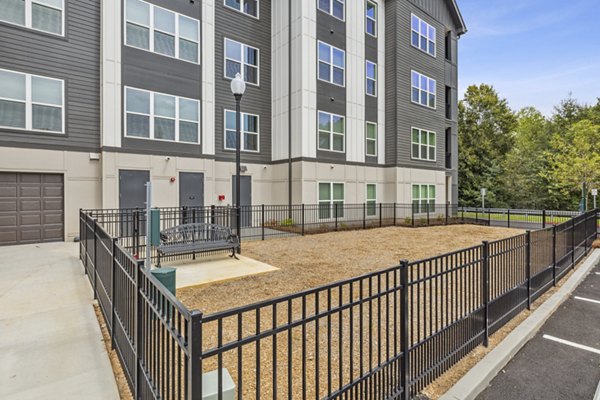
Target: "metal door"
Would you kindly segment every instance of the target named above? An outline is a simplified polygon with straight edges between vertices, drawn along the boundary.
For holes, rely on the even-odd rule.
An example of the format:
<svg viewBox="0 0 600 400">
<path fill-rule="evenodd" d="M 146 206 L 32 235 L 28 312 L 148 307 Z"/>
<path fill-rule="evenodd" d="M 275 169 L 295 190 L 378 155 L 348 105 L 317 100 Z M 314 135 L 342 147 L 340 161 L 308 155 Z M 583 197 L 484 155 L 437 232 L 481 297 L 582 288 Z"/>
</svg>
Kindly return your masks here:
<svg viewBox="0 0 600 400">
<path fill-rule="evenodd" d="M 121 227 L 121 237 L 129 237 L 141 235 L 145 235 L 145 228 L 146 222 L 145 218 L 146 198 L 146 188 L 145 184 L 150 180 L 150 175 L 149 171 L 135 170 L 119 170 L 119 209 L 139 209 L 139 211 L 133 211 L 123 215 Z"/>
<path fill-rule="evenodd" d="M 179 172 L 179 199 L 180 207 L 185 207 L 186 209 L 183 216 L 183 223 L 196 222 L 202 222 L 204 219 L 203 211 L 204 201 L 204 173 L 197 173 Z"/>
</svg>

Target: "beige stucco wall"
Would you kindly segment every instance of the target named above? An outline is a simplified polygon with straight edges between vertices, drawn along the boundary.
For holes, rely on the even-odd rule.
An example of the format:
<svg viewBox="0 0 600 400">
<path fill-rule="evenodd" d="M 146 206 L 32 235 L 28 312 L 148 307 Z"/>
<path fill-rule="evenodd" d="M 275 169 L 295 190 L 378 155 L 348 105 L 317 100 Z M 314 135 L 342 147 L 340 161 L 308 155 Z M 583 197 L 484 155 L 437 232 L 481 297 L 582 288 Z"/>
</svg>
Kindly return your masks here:
<svg viewBox="0 0 600 400">
<path fill-rule="evenodd" d="M 100 160 L 91 160 L 90 153 L 0 147 L 0 171 L 13 172 L 48 173 L 64 174 L 64 208 L 65 230 L 65 240 L 72 240 L 79 232 L 79 224 L 78 209 L 83 208 L 97 208 L 101 206 Z"/>
</svg>

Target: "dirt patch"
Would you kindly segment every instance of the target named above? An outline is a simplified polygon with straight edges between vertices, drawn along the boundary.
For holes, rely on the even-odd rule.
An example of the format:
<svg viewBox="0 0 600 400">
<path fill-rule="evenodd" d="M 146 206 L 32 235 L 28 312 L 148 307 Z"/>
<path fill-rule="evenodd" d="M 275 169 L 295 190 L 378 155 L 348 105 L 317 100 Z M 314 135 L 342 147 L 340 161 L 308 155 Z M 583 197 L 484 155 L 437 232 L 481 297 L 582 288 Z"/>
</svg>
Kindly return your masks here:
<svg viewBox="0 0 600 400">
<path fill-rule="evenodd" d="M 94 308 L 102 333 L 104 343 L 109 356 L 121 400 L 133 400 L 133 397 L 131 393 L 122 367 L 116 351 L 111 350 L 111 340 L 106 323 L 98 305 L 95 303 Z"/>
<path fill-rule="evenodd" d="M 484 240 L 496 240 L 524 233 L 520 230 L 466 225 L 419 228 L 390 227 L 370 230 L 337 232 L 301 237 L 275 239 L 264 241 L 244 242 L 242 246 L 243 255 L 280 268 L 278 271 L 261 275 L 239 278 L 231 281 L 181 289 L 177 293 L 178 299 L 190 309 L 198 309 L 206 314 L 298 292 L 303 290 L 381 270 L 399 264 L 399 260 L 406 259 L 412 261 L 430 257 L 479 244 Z"/>
</svg>

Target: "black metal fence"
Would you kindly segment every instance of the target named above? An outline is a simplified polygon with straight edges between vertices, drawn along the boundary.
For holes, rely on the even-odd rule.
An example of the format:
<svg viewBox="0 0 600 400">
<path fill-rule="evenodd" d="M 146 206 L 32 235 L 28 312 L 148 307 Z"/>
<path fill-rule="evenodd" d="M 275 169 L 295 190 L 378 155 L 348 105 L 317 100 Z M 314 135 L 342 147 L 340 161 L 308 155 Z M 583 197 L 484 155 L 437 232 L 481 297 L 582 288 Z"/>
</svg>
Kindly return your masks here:
<svg viewBox="0 0 600 400">
<path fill-rule="evenodd" d="M 598 214 L 594 211 L 553 224 L 546 219 L 547 228 L 414 262 L 402 261 L 398 266 L 291 295 L 208 315 L 188 311 L 157 282 L 101 225 L 105 223 L 117 230 L 122 222 L 100 211 L 95 216 L 107 222 L 95 221 L 93 213 L 81 212 L 82 228 L 81 256 L 107 321 L 118 353 L 136 398 L 201 398 L 203 391 L 202 373 L 212 372 L 216 379 L 218 399 L 222 399 L 226 368 L 235 383 L 236 399 L 355 398 L 365 399 L 412 398 L 478 345 L 487 343 L 490 336 L 555 284 L 586 255 L 597 236 Z M 460 212 L 472 212 L 457 209 L 452 218 L 461 219 Z M 544 220 L 530 219 L 529 223 L 542 225 Z M 178 213 L 174 216 L 165 223 L 177 223 Z M 489 222 L 497 213 L 484 213 Z M 355 211 L 344 208 L 344 218 Z"/>
</svg>

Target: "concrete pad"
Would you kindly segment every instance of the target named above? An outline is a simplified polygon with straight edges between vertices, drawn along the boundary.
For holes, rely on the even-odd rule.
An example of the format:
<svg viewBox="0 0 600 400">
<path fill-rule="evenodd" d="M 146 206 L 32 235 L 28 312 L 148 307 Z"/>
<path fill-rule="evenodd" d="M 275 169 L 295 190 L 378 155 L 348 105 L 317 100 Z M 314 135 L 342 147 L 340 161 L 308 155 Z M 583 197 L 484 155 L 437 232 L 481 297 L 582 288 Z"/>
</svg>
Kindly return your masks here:
<svg viewBox="0 0 600 400">
<path fill-rule="evenodd" d="M 272 266 L 238 254 L 239 261 L 224 254 L 208 257 L 198 256 L 196 260 L 183 260 L 163 263 L 163 266 L 176 268 L 176 287 L 179 288 L 202 285 L 252 275 L 276 271 L 278 268 Z"/>
<path fill-rule="evenodd" d="M 46 244 L 0 247 L 0 273 L 3 277 L 0 281 L 0 379 L 0 399 L 82 399 L 118 399 L 119 395 L 113 373 L 93 307 L 93 297 L 91 288 L 78 257 L 78 244 L 72 243 Z"/>
<path fill-rule="evenodd" d="M 600 261 L 600 250 L 595 250 L 562 286 L 547 300 L 541 305 L 523 322 L 518 326 L 500 343 L 479 362 L 444 395 L 439 400 L 468 400 L 475 399 L 481 392 L 485 390 L 492 380 L 506 365 L 536 334 L 552 315 L 569 297 Z"/>
</svg>

